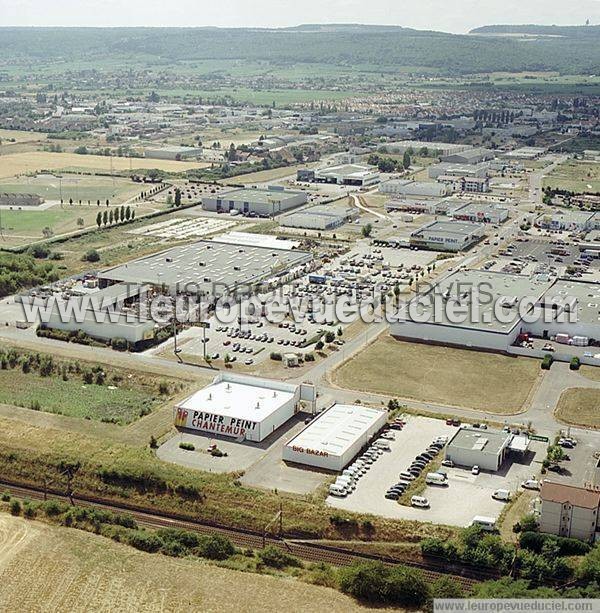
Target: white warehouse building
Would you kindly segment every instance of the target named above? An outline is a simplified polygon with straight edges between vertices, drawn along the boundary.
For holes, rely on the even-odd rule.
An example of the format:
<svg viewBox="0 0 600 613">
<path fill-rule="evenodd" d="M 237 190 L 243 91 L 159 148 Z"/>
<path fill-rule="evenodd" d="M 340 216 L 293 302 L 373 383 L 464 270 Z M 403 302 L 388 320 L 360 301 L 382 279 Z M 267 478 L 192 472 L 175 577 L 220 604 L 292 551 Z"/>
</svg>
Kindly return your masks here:
<svg viewBox="0 0 600 613">
<path fill-rule="evenodd" d="M 309 465 L 332 471 L 342 471 L 385 425 L 387 421 L 387 411 L 356 405 L 335 404 L 320 414 L 286 444 L 283 449 L 283 461 Z"/>
<path fill-rule="evenodd" d="M 202 197 L 202 208 L 207 211 L 220 212 L 230 212 L 235 210 L 240 213 L 255 216 L 273 216 L 302 205 L 308 201 L 307 194 L 302 191 L 287 190 L 272 186 L 267 189 L 249 188 L 243 188 L 208 196 Z"/>
<path fill-rule="evenodd" d="M 408 180 L 393 179 L 381 183 L 379 187 L 379 192 L 386 194 L 410 196 L 437 197 L 444 197 L 452 194 L 452 188 L 442 183 L 425 182 Z"/>
<path fill-rule="evenodd" d="M 314 387 L 310 385 L 300 385 L 228 373 L 220 373 L 210 385 L 196 392 L 176 406 L 174 410 L 175 427 L 200 431 L 247 441 L 260 442 L 289 420 L 298 410 L 299 400 L 313 400 Z"/>
</svg>

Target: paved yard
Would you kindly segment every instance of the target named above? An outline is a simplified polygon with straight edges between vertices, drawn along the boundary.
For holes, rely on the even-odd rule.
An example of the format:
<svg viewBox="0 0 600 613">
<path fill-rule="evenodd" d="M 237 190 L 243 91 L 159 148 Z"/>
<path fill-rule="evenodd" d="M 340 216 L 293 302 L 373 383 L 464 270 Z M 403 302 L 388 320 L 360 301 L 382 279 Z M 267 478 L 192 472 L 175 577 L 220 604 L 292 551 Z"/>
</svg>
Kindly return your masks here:
<svg viewBox="0 0 600 613">
<path fill-rule="evenodd" d="M 157 455 L 160 459 L 187 467 L 210 472 L 239 472 L 244 473 L 240 480 L 246 485 L 272 490 L 276 489 L 299 494 L 311 493 L 331 476 L 326 473 L 285 464 L 282 459 L 282 449 L 286 442 L 304 427 L 305 414 L 301 413 L 289 421 L 260 443 L 245 442 L 239 443 L 231 438 L 190 431 L 181 431 L 163 444 L 157 451 Z M 220 450 L 227 453 L 227 457 L 213 457 L 206 451 L 211 443 L 216 443 Z M 187 451 L 178 447 L 181 442 L 193 443 L 196 451 Z"/>
<path fill-rule="evenodd" d="M 502 488 L 517 491 L 522 480 L 539 473 L 545 445 L 541 443 L 532 443 L 532 452 L 520 463 L 506 463 L 504 470 L 497 474 L 481 473 L 475 477 L 467 470 L 458 468 L 448 469 L 449 487 L 427 486 L 422 495 L 428 498 L 432 507 L 428 509 L 420 509 L 404 506 L 395 501 L 384 499 L 385 490 L 398 480 L 398 473 L 406 468 L 415 456 L 424 450 L 435 436 L 452 436 L 457 429 L 440 420 L 420 417 L 410 417 L 406 426 L 401 432 L 396 432 L 396 440 L 391 443 L 391 451 L 380 457 L 360 480 L 355 491 L 346 498 L 327 497 L 327 503 L 332 506 L 352 511 L 374 514 L 396 519 L 407 519 L 467 527 L 475 515 L 483 515 L 497 518 L 504 507 L 504 503 L 492 499 L 491 495 L 494 490 Z"/>
</svg>

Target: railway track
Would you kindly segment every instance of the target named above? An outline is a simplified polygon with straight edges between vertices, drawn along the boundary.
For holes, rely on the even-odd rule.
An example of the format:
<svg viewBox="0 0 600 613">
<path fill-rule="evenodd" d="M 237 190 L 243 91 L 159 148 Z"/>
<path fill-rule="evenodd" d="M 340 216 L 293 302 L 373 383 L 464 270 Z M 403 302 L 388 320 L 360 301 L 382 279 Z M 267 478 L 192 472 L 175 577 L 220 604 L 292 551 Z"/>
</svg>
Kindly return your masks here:
<svg viewBox="0 0 600 613">
<path fill-rule="evenodd" d="M 259 549 L 267 545 L 273 545 L 301 559 L 311 562 L 324 562 L 338 566 L 346 566 L 358 561 L 377 560 L 391 565 L 400 564 L 419 569 L 430 582 L 442 576 L 450 576 L 460 583 L 465 589 L 471 589 L 477 582 L 499 578 L 495 571 L 485 571 L 461 565 L 410 560 L 352 551 L 348 549 L 297 539 L 282 539 L 250 531 L 203 523 L 178 516 L 152 512 L 125 503 L 119 504 L 99 498 L 76 496 L 75 501 L 78 506 L 93 508 L 99 508 L 117 513 L 127 513 L 133 517 L 140 526 L 154 529 L 168 527 L 188 530 L 208 535 L 217 533 L 226 536 L 236 547 Z M 44 490 L 33 486 L 0 480 L 0 488 L 20 498 L 35 500 L 45 500 Z M 48 490 L 45 498 L 69 503 L 69 498 L 64 494 Z"/>
</svg>

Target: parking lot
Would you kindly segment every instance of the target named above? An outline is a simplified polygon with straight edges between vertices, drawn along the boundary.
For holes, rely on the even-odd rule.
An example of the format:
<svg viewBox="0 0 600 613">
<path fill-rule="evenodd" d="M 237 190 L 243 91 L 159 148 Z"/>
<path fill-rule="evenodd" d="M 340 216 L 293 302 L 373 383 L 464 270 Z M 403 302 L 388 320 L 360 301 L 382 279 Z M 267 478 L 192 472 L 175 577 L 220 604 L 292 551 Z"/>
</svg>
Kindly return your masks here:
<svg viewBox="0 0 600 613">
<path fill-rule="evenodd" d="M 282 459 L 282 449 L 285 443 L 303 428 L 306 414 L 300 413 L 294 417 L 261 442 L 257 443 L 245 441 L 241 443 L 232 438 L 188 430 L 180 431 L 160 446 L 156 454 L 161 460 L 204 471 L 222 473 L 243 473 L 239 480 L 245 485 L 267 489 L 277 489 L 297 494 L 310 494 L 330 477 L 327 473 L 285 464 Z M 217 457 L 210 454 L 209 448 L 213 444 L 227 456 Z M 180 443 L 190 443 L 194 445 L 195 450 L 191 451 L 179 448 Z"/>
<path fill-rule="evenodd" d="M 482 471 L 477 475 L 472 474 L 470 468 L 447 468 L 449 486 L 427 486 L 419 495 L 428 498 L 430 508 L 413 508 L 385 498 L 385 491 L 398 480 L 399 473 L 407 468 L 415 456 L 423 452 L 432 440 L 440 436 L 453 436 L 457 427 L 446 425 L 444 421 L 422 417 L 408 416 L 404 430 L 395 432 L 395 440 L 390 442 L 391 451 L 384 453 L 357 482 L 356 490 L 344 498 L 328 497 L 327 502 L 330 506 L 351 511 L 374 514 L 396 519 L 406 519 L 460 526 L 468 526 L 475 515 L 498 518 L 506 503 L 492 499 L 492 493 L 498 489 L 506 489 L 512 492 L 518 491 L 521 482 L 539 473 L 546 444 L 532 442 L 529 453 L 521 460 L 508 460 L 500 472 L 493 474 Z"/>
<path fill-rule="evenodd" d="M 564 276 L 568 267 L 574 270 L 568 276 L 589 281 L 595 281 L 600 280 L 600 260 L 589 258 L 581 254 L 579 247 L 571 242 L 559 243 L 555 240 L 535 238 L 517 240 L 500 251 L 497 257 L 490 261 L 485 267 L 490 270 L 509 272 L 521 274 L 530 274 L 541 272 Z M 566 241 L 571 241 L 567 237 Z"/>
<path fill-rule="evenodd" d="M 573 437 L 577 440 L 577 445 L 573 448 L 564 448 L 564 452 L 569 459 L 563 461 L 559 464 L 560 472 L 550 471 L 545 475 L 545 479 L 581 486 L 587 484 L 600 485 L 600 471 L 598 464 L 598 434 L 574 428 L 564 428 L 563 433 L 568 436 Z"/>
</svg>

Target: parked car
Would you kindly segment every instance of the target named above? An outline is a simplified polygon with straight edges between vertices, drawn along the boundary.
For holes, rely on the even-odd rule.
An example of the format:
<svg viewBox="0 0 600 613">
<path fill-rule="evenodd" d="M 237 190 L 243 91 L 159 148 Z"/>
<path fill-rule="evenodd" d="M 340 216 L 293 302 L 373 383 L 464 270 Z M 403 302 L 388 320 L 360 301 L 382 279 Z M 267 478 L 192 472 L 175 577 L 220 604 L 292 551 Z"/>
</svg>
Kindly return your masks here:
<svg viewBox="0 0 600 613">
<path fill-rule="evenodd" d="M 441 462 L 442 466 L 449 467 L 451 468 L 454 467 L 454 463 L 453 461 L 449 459 L 446 459 Z"/>
<path fill-rule="evenodd" d="M 388 499 L 396 501 L 400 498 L 400 494 L 401 493 L 392 491 L 393 492 L 388 492 L 385 494 L 385 498 Z"/>
<path fill-rule="evenodd" d="M 525 489 L 535 490 L 539 490 L 541 486 L 540 482 L 538 480 L 534 479 L 527 479 L 521 483 L 521 487 Z"/>
<path fill-rule="evenodd" d="M 478 465 L 474 465 L 471 470 L 471 474 L 476 475 L 477 475 L 480 473 L 480 469 Z"/>
<path fill-rule="evenodd" d="M 429 503 L 428 499 L 420 496 L 413 496 L 411 499 L 411 505 L 417 507 L 423 508 L 427 508 L 430 506 Z"/>
<path fill-rule="evenodd" d="M 508 502 L 511 498 L 511 494 L 509 490 L 503 489 L 498 489 L 498 490 L 493 491 L 492 498 L 499 501 L 504 501 Z"/>
<path fill-rule="evenodd" d="M 411 472 L 404 471 L 399 474 L 399 478 L 405 480 L 409 481 L 413 481 L 415 480 L 415 476 L 410 473 Z"/>
</svg>

